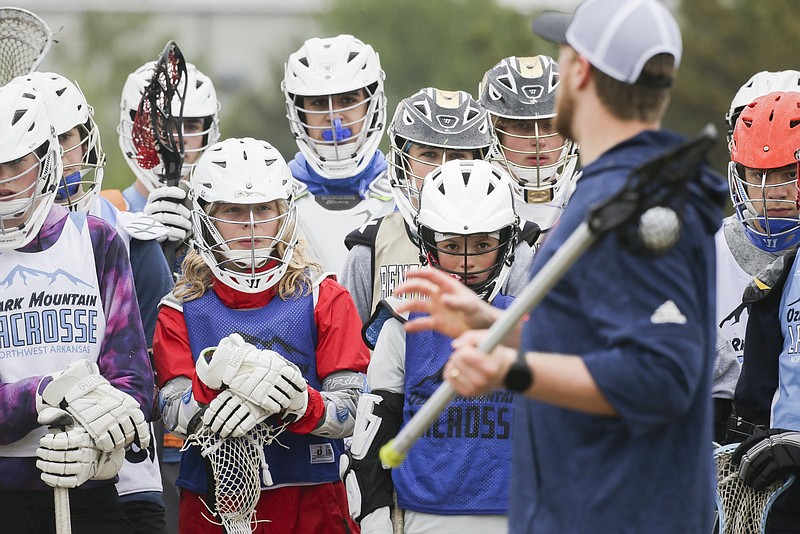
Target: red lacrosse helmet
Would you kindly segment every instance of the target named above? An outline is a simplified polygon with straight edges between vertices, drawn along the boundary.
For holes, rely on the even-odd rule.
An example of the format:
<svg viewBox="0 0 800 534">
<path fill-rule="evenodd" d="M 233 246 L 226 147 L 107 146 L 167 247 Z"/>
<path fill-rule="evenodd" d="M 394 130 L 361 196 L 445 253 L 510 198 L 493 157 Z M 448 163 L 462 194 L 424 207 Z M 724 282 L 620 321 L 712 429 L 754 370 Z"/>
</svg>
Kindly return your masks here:
<svg viewBox="0 0 800 534">
<path fill-rule="evenodd" d="M 731 149 L 731 160 L 748 168 L 763 169 L 779 168 L 797 162 L 796 154 L 800 146 L 800 92 L 774 92 L 758 98 L 744 108 L 735 127 Z"/>
</svg>

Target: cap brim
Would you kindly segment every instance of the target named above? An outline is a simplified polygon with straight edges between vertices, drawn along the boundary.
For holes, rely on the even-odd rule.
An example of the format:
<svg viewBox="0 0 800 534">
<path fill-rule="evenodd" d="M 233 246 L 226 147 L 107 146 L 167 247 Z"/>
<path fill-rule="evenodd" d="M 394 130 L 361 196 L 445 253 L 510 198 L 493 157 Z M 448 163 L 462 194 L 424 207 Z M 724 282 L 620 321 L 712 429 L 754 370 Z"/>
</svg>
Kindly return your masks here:
<svg viewBox="0 0 800 534">
<path fill-rule="evenodd" d="M 572 14 L 551 11 L 540 14 L 532 23 L 531 28 L 534 34 L 548 41 L 560 44 L 567 44 L 566 33 L 569 26 L 573 18 Z"/>
</svg>

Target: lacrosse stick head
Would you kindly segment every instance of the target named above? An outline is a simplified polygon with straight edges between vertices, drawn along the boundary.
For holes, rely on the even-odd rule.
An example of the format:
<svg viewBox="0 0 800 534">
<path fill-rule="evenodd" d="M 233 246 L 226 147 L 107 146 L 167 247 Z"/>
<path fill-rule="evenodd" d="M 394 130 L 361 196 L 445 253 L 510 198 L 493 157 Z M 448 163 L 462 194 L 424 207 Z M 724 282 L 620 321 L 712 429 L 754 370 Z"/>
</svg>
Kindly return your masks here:
<svg viewBox="0 0 800 534">
<path fill-rule="evenodd" d="M 149 170 L 162 163 L 164 173 L 160 180 L 166 185 L 177 185 L 180 180 L 184 154 L 183 132 L 181 123 L 182 119 L 187 85 L 186 63 L 182 53 L 174 41 L 169 41 L 165 47 L 159 59 L 156 63 L 150 83 L 145 87 L 133 122 L 132 135 L 138 164 L 144 169 Z M 173 112 L 174 108 L 173 101 L 179 102 L 177 114 Z"/>
<path fill-rule="evenodd" d="M 16 77 L 34 72 L 45 57 L 52 43 L 52 34 L 48 26 L 40 17 L 29 11 L 14 7 L 1 7 L 0 12 L 0 86 L 6 84 Z"/>
<path fill-rule="evenodd" d="M 706 154 L 716 141 L 717 133 L 715 126 L 709 124 L 698 134 L 676 145 L 633 170 L 623 190 L 590 209 L 588 221 L 590 229 L 596 235 L 615 229 L 622 245 L 634 253 L 646 256 L 656 256 L 666 253 L 679 239 L 682 227 L 681 218 L 689 181 L 700 182 L 697 178 L 701 173 Z M 705 191 L 710 199 L 722 203 L 722 199 L 715 196 L 713 191 Z"/>
<path fill-rule="evenodd" d="M 209 497 L 213 498 L 213 512 L 228 534 L 248 534 L 252 532 L 251 524 L 255 521 L 254 513 L 262 488 L 273 484 L 264 453 L 264 447 L 270 444 L 283 431 L 284 427 L 275 428 L 263 422 L 244 436 L 222 438 L 203 425 L 187 439 L 187 445 L 192 444 L 200 448 L 201 454 L 211 469 L 211 478 L 209 486 Z"/>
<path fill-rule="evenodd" d="M 717 476 L 717 482 L 715 496 L 720 534 L 760 534 L 765 532 L 767 519 L 770 509 L 777 498 L 794 482 L 795 476 L 790 474 L 785 481 L 777 481 L 762 491 L 757 491 L 740 480 L 738 474 L 738 466 L 731 463 L 731 458 L 740 443 L 733 443 L 715 449 L 714 454 Z"/>
</svg>

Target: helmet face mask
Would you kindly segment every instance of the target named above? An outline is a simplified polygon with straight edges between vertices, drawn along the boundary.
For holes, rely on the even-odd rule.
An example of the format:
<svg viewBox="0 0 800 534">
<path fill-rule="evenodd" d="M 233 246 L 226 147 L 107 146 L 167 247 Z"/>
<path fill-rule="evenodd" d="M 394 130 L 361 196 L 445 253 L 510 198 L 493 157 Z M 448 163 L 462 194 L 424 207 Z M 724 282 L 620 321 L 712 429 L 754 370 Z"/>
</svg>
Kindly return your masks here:
<svg viewBox="0 0 800 534">
<path fill-rule="evenodd" d="M 309 96 L 296 96 L 294 105 L 299 122 L 298 126 L 304 132 L 296 137 L 297 143 L 310 153 L 312 161 L 318 161 L 321 168 L 330 170 L 331 178 L 346 178 L 353 174 L 358 174 L 354 170 L 353 162 L 358 158 L 370 139 L 381 136 L 383 124 L 375 124 L 375 106 L 381 104 L 366 87 L 356 91 L 333 95 Z M 345 173 L 337 170 L 337 162 L 345 162 L 342 168 L 353 168 Z"/>
<path fill-rule="evenodd" d="M 219 138 L 218 124 L 212 118 L 213 117 L 185 117 L 182 121 L 182 134 L 184 142 L 184 148 L 185 156 L 182 174 L 187 176 L 192 167 L 209 145 L 216 141 L 209 143 L 210 138 L 215 140 Z"/>
<path fill-rule="evenodd" d="M 536 222 L 545 231 L 558 219 L 574 189 L 574 180 L 577 175 L 577 146 L 557 133 L 554 127 L 556 116 L 556 95 L 560 80 L 557 62 L 549 56 L 540 55 L 531 57 L 507 57 L 486 72 L 479 86 L 479 100 L 487 109 L 492 121 L 494 142 L 490 159 L 510 173 L 515 183 L 514 189 L 522 218 Z"/>
<path fill-rule="evenodd" d="M 266 142 L 246 138 L 225 140 L 210 147 L 201 157 L 191 176 L 189 196 L 194 204 L 192 213 L 195 249 L 219 280 L 232 288 L 249 293 L 258 293 L 278 283 L 289 266 L 298 240 L 297 217 L 291 173 L 278 151 Z"/>
<path fill-rule="evenodd" d="M 393 195 L 399 211 L 411 228 L 415 227 L 415 219 L 419 209 L 419 190 L 427 174 L 447 161 L 462 159 L 484 159 L 488 154 L 492 143 L 491 128 L 486 110 L 465 91 L 444 91 L 433 88 L 425 88 L 400 102 L 388 130 L 390 142 L 389 167 L 389 177 Z"/>
<path fill-rule="evenodd" d="M 25 78 L 43 97 L 62 150 L 63 172 L 56 194 L 56 202 L 74 211 L 89 211 L 96 199 L 102 187 L 103 173 L 105 162 L 105 155 L 102 148 L 99 131 L 93 117 L 94 111 L 77 85 L 59 74 L 48 72 L 32 72 Z"/>
<path fill-rule="evenodd" d="M 7 226 L 21 226 L 28 222 L 33 209 L 37 202 L 37 180 L 43 161 L 34 151 L 27 155 L 14 161 L 2 163 L 3 168 L 8 170 L 0 180 L 0 187 L 5 193 L 0 204 L 0 212 L 3 228 Z"/>
<path fill-rule="evenodd" d="M 487 162 L 478 160 L 458 160 L 444 163 L 427 177 L 420 194 L 420 208 L 417 220 L 421 263 L 429 264 L 459 279 L 484 299 L 491 301 L 500 290 L 508 275 L 517 241 L 519 220 L 515 212 L 510 178 L 506 173 Z"/>
<path fill-rule="evenodd" d="M 293 226 L 295 213 L 289 210 L 285 200 L 275 200 L 265 204 L 239 204 L 216 202 L 209 204 L 198 218 L 198 223 L 203 229 L 203 242 L 207 244 L 207 253 L 214 256 L 216 268 L 234 278 L 251 279 L 258 279 L 261 273 L 280 263 L 285 252 L 296 240 L 296 226 Z"/>
<path fill-rule="evenodd" d="M 775 253 L 797 245 L 800 240 L 800 219 L 798 215 L 798 172 L 797 149 L 800 143 L 800 92 L 775 92 L 756 99 L 743 109 L 735 127 L 731 144 L 731 161 L 728 167 L 729 190 L 735 214 L 743 226 L 747 236 L 756 247 L 766 251 Z"/>
<path fill-rule="evenodd" d="M 404 169 L 403 171 L 395 171 L 396 175 L 402 172 L 403 177 L 392 182 L 394 196 L 400 198 L 405 209 L 400 212 L 410 214 L 408 221 L 412 223 L 419 209 L 419 192 L 426 176 L 437 167 L 448 161 L 481 159 L 485 156 L 485 152 L 480 150 L 454 149 L 428 146 L 406 141 L 406 147 L 402 152 L 398 152 L 395 162 L 400 162 Z"/>
<path fill-rule="evenodd" d="M 182 177 L 187 178 L 201 153 L 219 140 L 219 110 L 220 106 L 213 83 L 210 78 L 197 69 L 195 65 L 187 62 L 187 79 L 185 101 L 183 113 L 186 155 L 182 169 Z M 138 165 L 132 134 L 133 124 L 142 94 L 152 78 L 155 62 L 148 62 L 129 75 L 123 87 L 120 105 L 120 120 L 117 130 L 120 148 L 128 165 L 140 183 L 149 191 L 162 186 L 161 177 L 164 173 L 163 163 L 147 170 Z M 172 110 L 176 115 L 179 111 L 179 102 L 176 98 L 172 103 Z M 194 119 L 202 122 L 202 130 L 192 124 Z"/>
<path fill-rule="evenodd" d="M 553 200 L 560 176 L 564 172 L 568 160 L 577 157 L 572 148 L 572 144 L 556 132 L 553 126 L 553 119 L 516 119 L 496 118 L 494 124 L 496 144 L 492 155 L 516 180 L 520 187 L 527 195 L 526 202 L 547 202 Z"/>
<path fill-rule="evenodd" d="M 56 202 L 74 211 L 90 211 L 102 187 L 102 182 L 105 163 L 105 155 L 102 149 L 99 132 L 94 122 L 91 118 L 85 124 L 81 124 L 67 131 L 59 134 L 59 140 L 63 153 L 63 174 L 56 193 Z"/>
<path fill-rule="evenodd" d="M 728 171 L 730 193 L 736 216 L 744 226 L 746 235 L 758 248 L 771 252 L 777 252 L 796 245 L 800 240 L 800 223 L 797 206 L 797 164 L 780 169 L 771 169 L 765 170 L 749 169 L 730 161 Z"/>
<path fill-rule="evenodd" d="M 381 68 L 378 55 L 372 47 L 350 35 L 341 35 L 331 38 L 315 38 L 307 40 L 299 50 L 290 55 L 285 66 L 285 76 L 281 86 L 284 93 L 287 119 L 299 149 L 309 165 L 320 176 L 330 179 L 344 179 L 357 175 L 367 167 L 376 151 L 386 124 L 386 98 L 384 92 L 385 73 Z"/>
<path fill-rule="evenodd" d="M 0 89 L 0 123 L 5 124 L 0 130 L 0 250 L 9 250 L 22 247 L 33 240 L 41 228 L 54 201 L 56 187 L 62 172 L 61 150 L 42 95 L 33 86 L 30 80 L 23 76 L 14 79 Z"/>
<path fill-rule="evenodd" d="M 430 265 L 456 278 L 481 296 L 487 296 L 487 291 L 503 270 L 503 261 L 499 261 L 509 248 L 510 241 L 515 234 L 512 227 L 507 227 L 498 232 L 471 234 L 441 234 L 424 226 L 420 228 L 422 245 L 426 253 L 425 261 Z"/>
</svg>

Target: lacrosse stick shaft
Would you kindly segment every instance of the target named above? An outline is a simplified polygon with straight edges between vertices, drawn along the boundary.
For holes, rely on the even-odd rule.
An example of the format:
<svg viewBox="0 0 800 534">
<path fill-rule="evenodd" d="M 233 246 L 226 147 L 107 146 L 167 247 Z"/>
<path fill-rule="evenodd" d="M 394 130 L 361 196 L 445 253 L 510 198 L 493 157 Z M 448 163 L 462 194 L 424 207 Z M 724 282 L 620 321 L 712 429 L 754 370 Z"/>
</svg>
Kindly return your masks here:
<svg viewBox="0 0 800 534">
<path fill-rule="evenodd" d="M 528 284 L 523 291 L 492 326 L 478 346 L 478 350 L 488 353 L 494 350 L 523 317 L 540 302 L 563 276 L 569 268 L 596 240 L 598 236 L 592 232 L 587 222 L 583 222 L 577 228 Z M 457 394 L 449 382 L 444 381 L 434 392 L 421 408 L 400 431 L 396 436 L 380 449 L 380 458 L 384 464 L 394 468 L 400 465 L 413 445 L 431 425 Z"/>
<path fill-rule="evenodd" d="M 54 488 L 55 518 L 56 534 L 72 534 L 71 523 L 71 518 L 69 500 L 69 488 Z"/>
<path fill-rule="evenodd" d="M 55 528 L 57 534 L 72 534 L 71 523 L 71 516 L 69 498 L 69 488 L 64 488 L 54 487 Z M 64 432 L 74 425 L 74 420 L 68 414 L 64 413 L 62 417 L 52 422 L 48 428 L 49 432 L 55 433 L 58 432 Z"/>
<path fill-rule="evenodd" d="M 391 510 L 390 518 L 392 525 L 392 534 L 404 534 L 404 519 L 403 510 L 401 510 L 397 501 L 397 495 L 396 491 L 392 491 L 392 496 L 393 504 Z"/>
</svg>

